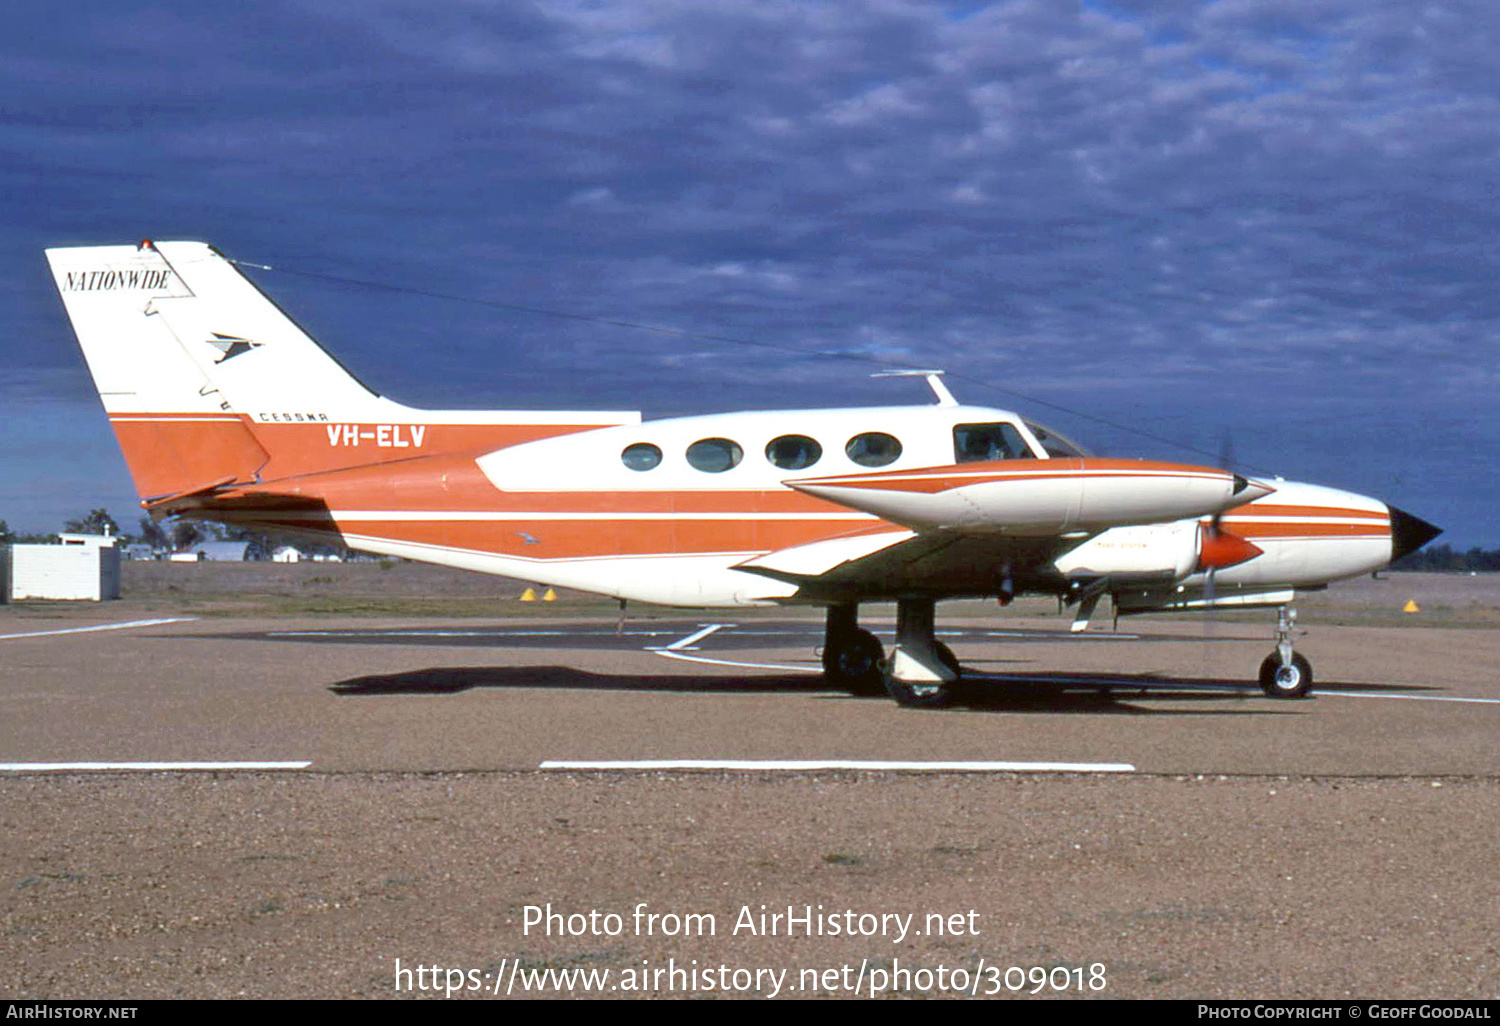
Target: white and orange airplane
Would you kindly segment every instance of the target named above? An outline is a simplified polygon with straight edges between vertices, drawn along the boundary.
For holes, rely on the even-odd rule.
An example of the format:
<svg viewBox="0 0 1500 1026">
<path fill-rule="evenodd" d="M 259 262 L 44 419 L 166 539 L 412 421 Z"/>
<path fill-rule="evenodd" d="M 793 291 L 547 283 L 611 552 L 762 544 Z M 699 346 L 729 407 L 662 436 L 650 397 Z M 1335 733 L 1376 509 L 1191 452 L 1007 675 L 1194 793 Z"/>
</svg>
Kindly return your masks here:
<svg viewBox="0 0 1500 1026">
<path fill-rule="evenodd" d="M 644 421 L 637 412 L 420 411 L 383 398 L 356 380 L 223 255 L 202 242 L 146 242 L 136 245 L 48 249 L 55 281 L 146 510 L 262 530 L 293 531 L 357 549 L 647 602 L 698 607 L 811 603 L 828 609 L 822 662 L 829 681 L 857 693 L 887 691 L 902 705 L 935 706 L 948 701 L 961 671 L 950 651 L 934 637 L 934 603 L 945 598 L 1045 593 L 1079 606 L 1081 627 L 1104 594 L 1124 613 L 1234 606 L 1280 607 L 1276 648 L 1260 666 L 1260 685 L 1273 697 L 1303 697 L 1312 687 L 1311 667 L 1292 643 L 1295 592 L 1376 570 L 1431 540 L 1438 528 L 1370 497 L 1310 484 L 1253 480 L 1220 468 L 1092 457 L 1061 436 L 1008 411 L 958 404 L 934 372 L 925 372 L 938 400 L 926 406 L 740 412 Z M 858 605 L 894 599 L 899 620 L 893 652 L 857 623 Z"/>
</svg>

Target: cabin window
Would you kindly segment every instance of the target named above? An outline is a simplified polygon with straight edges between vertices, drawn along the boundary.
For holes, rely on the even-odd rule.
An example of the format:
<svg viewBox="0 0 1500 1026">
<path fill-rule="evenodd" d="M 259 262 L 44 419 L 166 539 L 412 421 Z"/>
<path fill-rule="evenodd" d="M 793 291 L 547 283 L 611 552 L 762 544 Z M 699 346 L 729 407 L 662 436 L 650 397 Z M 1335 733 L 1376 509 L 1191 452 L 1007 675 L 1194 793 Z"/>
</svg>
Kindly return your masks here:
<svg viewBox="0 0 1500 1026">
<path fill-rule="evenodd" d="M 1023 458 L 1032 458 L 1032 453 L 1017 429 L 1008 422 L 983 424 L 958 424 L 953 429 L 956 463 Z"/>
<path fill-rule="evenodd" d="M 648 471 L 658 466 L 662 459 L 662 450 L 657 446 L 650 443 L 636 443 L 626 447 L 622 452 L 621 457 L 622 461 L 626 467 L 634 471 Z"/>
<path fill-rule="evenodd" d="M 889 465 L 901 456 L 902 446 L 898 439 L 888 434 L 880 432 L 867 432 L 855 436 L 849 440 L 845 448 L 846 454 L 851 461 L 864 467 L 879 467 Z"/>
<path fill-rule="evenodd" d="M 822 453 L 821 445 L 812 438 L 799 435 L 785 435 L 772 440 L 766 447 L 765 453 L 768 461 L 778 468 L 789 470 L 800 470 L 810 467 L 820 460 Z"/>
<path fill-rule="evenodd" d="M 743 450 L 736 442 L 722 438 L 706 438 L 698 441 L 689 446 L 686 452 L 687 461 L 694 468 L 707 473 L 721 473 L 729 470 L 738 465 L 743 457 Z"/>
<path fill-rule="evenodd" d="M 1064 436 L 1048 428 L 1028 420 L 1026 426 L 1051 458 L 1083 458 L 1089 455 L 1088 451 Z"/>
</svg>

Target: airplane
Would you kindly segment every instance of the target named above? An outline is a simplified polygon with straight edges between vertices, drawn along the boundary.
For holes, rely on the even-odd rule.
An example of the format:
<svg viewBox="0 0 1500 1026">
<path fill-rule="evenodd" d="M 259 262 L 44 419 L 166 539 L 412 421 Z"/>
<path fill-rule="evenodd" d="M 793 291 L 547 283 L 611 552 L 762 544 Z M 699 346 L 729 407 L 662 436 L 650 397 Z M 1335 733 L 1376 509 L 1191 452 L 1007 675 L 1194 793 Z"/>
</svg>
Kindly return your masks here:
<svg viewBox="0 0 1500 1026">
<path fill-rule="evenodd" d="M 854 694 L 888 694 L 905 707 L 939 707 L 953 700 L 963 668 L 935 634 L 935 603 L 951 598 L 1047 594 L 1078 608 L 1077 631 L 1107 594 L 1118 614 L 1256 607 L 1278 608 L 1275 648 L 1258 668 L 1261 688 L 1273 698 L 1303 698 L 1314 686 L 1310 662 L 1294 650 L 1295 594 L 1380 569 L 1436 537 L 1441 529 L 1374 498 L 1308 483 L 1250 478 L 1220 467 L 1094 457 L 1062 435 L 1013 412 L 956 402 L 936 371 L 924 371 L 936 402 L 918 406 L 751 411 L 644 420 L 638 412 L 420 410 L 396 403 L 362 384 L 258 287 L 237 263 L 202 241 L 145 241 L 132 245 L 51 248 L 45 252 L 57 287 L 146 512 L 306 536 L 374 554 L 430 562 L 635 601 L 690 607 L 809 605 L 827 610 L 821 661 L 827 682 Z M 898 622 L 892 651 L 858 622 L 860 604 L 894 600 Z"/>
</svg>

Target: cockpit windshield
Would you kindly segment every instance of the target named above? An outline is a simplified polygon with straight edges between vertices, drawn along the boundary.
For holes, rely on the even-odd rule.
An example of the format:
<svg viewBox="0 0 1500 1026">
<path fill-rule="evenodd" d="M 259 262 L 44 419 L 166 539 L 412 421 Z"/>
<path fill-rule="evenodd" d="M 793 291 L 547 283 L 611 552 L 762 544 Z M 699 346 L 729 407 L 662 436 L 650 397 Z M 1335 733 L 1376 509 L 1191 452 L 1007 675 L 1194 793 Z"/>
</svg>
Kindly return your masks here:
<svg viewBox="0 0 1500 1026">
<path fill-rule="evenodd" d="M 953 430 L 956 463 L 1025 458 L 1032 458 L 1033 454 L 1018 430 L 1011 423 L 956 424 Z"/>
<path fill-rule="evenodd" d="M 1044 449 L 1050 458 L 1077 458 L 1091 456 L 1090 452 L 1059 433 L 1028 420 L 1023 422 Z"/>
</svg>

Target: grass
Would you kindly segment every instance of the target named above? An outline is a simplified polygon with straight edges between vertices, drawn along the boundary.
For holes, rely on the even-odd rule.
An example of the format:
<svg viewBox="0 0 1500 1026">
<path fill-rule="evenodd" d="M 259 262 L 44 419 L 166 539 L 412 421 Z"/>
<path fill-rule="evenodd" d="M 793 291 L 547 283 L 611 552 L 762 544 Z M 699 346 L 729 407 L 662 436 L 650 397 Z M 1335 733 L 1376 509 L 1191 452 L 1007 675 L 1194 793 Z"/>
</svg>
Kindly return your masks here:
<svg viewBox="0 0 1500 1026">
<path fill-rule="evenodd" d="M 539 594 L 547 589 L 534 583 L 427 565 L 386 560 L 333 564 L 207 563 L 190 564 L 126 563 L 122 566 L 122 603 L 28 602 L 0 605 L 0 619 L 88 619 L 183 615 L 203 617 L 503 618 L 549 619 L 618 616 L 619 604 L 611 598 L 562 589 L 556 602 L 519 601 L 528 586 Z M 1387 627 L 1500 627 L 1500 574 L 1468 575 L 1400 573 L 1378 580 L 1364 578 L 1301 596 L 1297 604 L 1304 624 Z M 987 600 L 945 602 L 940 617 L 982 618 L 997 624 L 1035 619 L 1062 628 L 1074 614 L 1046 597 L 1023 597 L 1003 612 Z M 1121 631 L 1149 630 L 1164 620 L 1202 624 L 1202 612 L 1178 612 L 1120 619 Z M 630 620 L 701 615 L 724 616 L 726 611 L 682 610 L 631 602 L 627 611 Z M 818 609 L 740 608 L 728 613 L 736 620 L 796 617 L 822 618 Z M 1215 622 L 1266 625 L 1275 621 L 1272 609 L 1216 611 Z M 891 604 L 870 604 L 860 610 L 868 623 L 889 622 L 895 611 Z M 1113 619 L 1107 602 L 1093 620 L 1093 631 L 1108 630 Z M 1408 597 L 1418 602 L 1420 613 L 1402 613 Z"/>
</svg>

